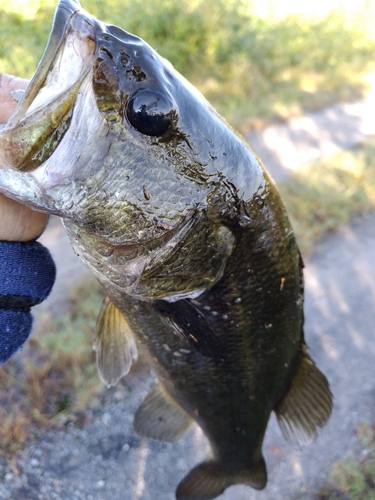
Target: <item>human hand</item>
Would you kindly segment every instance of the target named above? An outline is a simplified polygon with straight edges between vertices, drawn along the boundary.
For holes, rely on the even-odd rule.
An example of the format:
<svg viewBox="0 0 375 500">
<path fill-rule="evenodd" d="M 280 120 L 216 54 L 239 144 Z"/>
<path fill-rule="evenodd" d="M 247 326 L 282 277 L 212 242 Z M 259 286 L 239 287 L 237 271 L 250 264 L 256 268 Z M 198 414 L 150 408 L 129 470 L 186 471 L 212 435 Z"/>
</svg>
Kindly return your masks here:
<svg viewBox="0 0 375 500">
<path fill-rule="evenodd" d="M 48 215 L 34 211 L 23 205 L 0 194 L 0 240 L 25 242 L 33 239 L 39 236 L 43 231 L 47 223 Z M 13 76 L 4 74 L 0 74 L 0 123 L 6 123 L 15 108 L 17 104 L 13 99 L 10 94 L 13 90 L 25 90 L 29 81 Z"/>
<path fill-rule="evenodd" d="M 26 341 L 31 331 L 33 320 L 29 308 L 40 303 L 48 296 L 55 280 L 56 270 L 54 262 L 47 248 L 35 241 L 31 241 L 42 233 L 46 225 L 48 216 L 42 213 L 36 212 L 0 194 L 0 364 L 5 363 Z M 11 97 L 10 92 L 27 88 L 28 81 L 0 73 L 0 123 L 5 123 L 13 112 L 17 104 Z"/>
<path fill-rule="evenodd" d="M 29 82 L 26 80 L 11 75 L 1 74 L 0 72 L 0 123 L 6 123 L 12 113 L 17 105 L 16 101 L 12 98 L 10 93 L 15 90 L 25 90 Z"/>
</svg>

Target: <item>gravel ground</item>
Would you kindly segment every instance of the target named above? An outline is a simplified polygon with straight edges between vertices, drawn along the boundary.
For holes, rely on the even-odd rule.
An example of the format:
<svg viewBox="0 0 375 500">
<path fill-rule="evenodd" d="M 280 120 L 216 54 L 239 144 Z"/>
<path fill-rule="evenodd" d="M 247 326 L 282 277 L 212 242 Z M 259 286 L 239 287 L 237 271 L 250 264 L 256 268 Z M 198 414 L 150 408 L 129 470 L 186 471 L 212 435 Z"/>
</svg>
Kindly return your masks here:
<svg viewBox="0 0 375 500">
<path fill-rule="evenodd" d="M 325 239 L 306 262 L 306 337 L 312 356 L 328 378 L 335 398 L 332 417 L 315 442 L 301 451 L 295 451 L 285 443 L 272 416 L 263 447 L 270 477 L 267 487 L 262 493 L 243 486 L 231 487 L 221 496 L 220 500 L 282 500 L 296 498 L 312 499 L 317 488 L 326 479 L 331 462 L 348 452 L 359 452 L 355 431 L 355 425 L 363 419 L 372 419 L 375 408 L 374 400 L 375 390 L 374 364 L 375 346 L 374 336 L 375 310 L 373 306 L 375 299 L 375 212 L 357 219 Z M 21 457 L 10 464 L 0 457 L 0 500 L 173 500 L 176 486 L 192 466 L 204 459 L 208 452 L 208 445 L 200 430 L 196 426 L 181 440 L 173 444 L 165 444 L 136 437 L 132 429 L 133 415 L 141 400 L 154 383 L 152 375 L 145 368 L 128 377 L 116 387 L 103 392 L 93 408 L 88 411 L 83 424 L 70 423 L 52 431 L 39 432 L 31 436 Z M 42 306 L 55 312 L 64 306 L 64 295 L 69 285 L 78 275 L 86 272 L 69 249 L 67 240 L 57 221 L 53 219 L 48 230 L 43 237 L 43 242 L 50 247 L 58 266 L 58 281 L 49 301 Z M 286 173 L 276 167 L 275 172 Z M 285 150 L 293 146 L 288 142 Z"/>
</svg>

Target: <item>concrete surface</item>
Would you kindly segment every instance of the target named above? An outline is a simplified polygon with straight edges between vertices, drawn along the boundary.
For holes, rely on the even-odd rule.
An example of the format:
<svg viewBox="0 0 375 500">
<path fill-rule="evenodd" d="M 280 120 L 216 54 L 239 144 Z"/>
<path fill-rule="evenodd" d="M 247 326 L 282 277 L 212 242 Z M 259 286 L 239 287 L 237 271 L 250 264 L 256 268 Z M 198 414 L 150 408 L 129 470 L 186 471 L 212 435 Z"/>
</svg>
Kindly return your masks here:
<svg viewBox="0 0 375 500">
<path fill-rule="evenodd" d="M 269 481 L 266 489 L 260 493 L 244 486 L 230 487 L 219 500 L 261 500 L 312 499 L 321 482 L 325 480 L 332 462 L 347 452 L 359 452 L 354 426 L 363 419 L 372 420 L 375 408 L 375 341 L 374 336 L 375 314 L 375 212 L 357 219 L 325 239 L 306 262 L 306 339 L 311 348 L 312 356 L 329 380 L 335 400 L 332 417 L 315 442 L 301 451 L 295 451 L 285 443 L 272 416 L 264 444 L 264 453 L 268 467 Z M 30 439 L 18 463 L 19 474 L 15 474 L 11 464 L 0 458 L 0 500 L 173 500 L 176 486 L 192 466 L 204 459 L 208 451 L 207 441 L 196 426 L 181 440 L 173 444 L 165 444 L 135 437 L 132 428 L 132 417 L 139 403 L 154 382 L 150 373 L 142 371 L 101 394 L 99 405 L 88 412 L 88 424 L 80 428 L 70 425 L 63 429 L 39 433 Z M 258 143 L 249 139 L 275 178 L 281 178 L 301 163 L 355 144 L 375 132 L 368 103 L 335 107 L 258 133 Z M 42 307 L 56 311 L 69 285 L 77 276 L 86 272 L 71 251 L 59 220 L 53 219 L 42 240 L 50 248 L 58 265 L 58 278 L 55 289 L 50 298 Z"/>
</svg>

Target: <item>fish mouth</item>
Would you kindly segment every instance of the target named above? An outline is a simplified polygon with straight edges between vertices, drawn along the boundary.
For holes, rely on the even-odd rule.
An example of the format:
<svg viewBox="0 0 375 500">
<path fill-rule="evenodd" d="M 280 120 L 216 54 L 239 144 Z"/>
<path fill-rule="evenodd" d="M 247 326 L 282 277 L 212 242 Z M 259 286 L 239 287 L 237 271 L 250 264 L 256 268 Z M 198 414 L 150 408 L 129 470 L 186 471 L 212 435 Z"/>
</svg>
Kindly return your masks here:
<svg viewBox="0 0 375 500">
<path fill-rule="evenodd" d="M 91 70 L 96 50 L 96 25 L 98 21 L 81 8 L 80 4 L 75 0 L 61 0 L 56 8 L 52 31 L 45 51 L 37 70 L 10 119 L 0 133 L 0 154 L 6 165 L 19 171 L 31 171 L 36 169 L 48 159 L 53 153 L 69 128 L 75 101 L 81 87 Z"/>
</svg>

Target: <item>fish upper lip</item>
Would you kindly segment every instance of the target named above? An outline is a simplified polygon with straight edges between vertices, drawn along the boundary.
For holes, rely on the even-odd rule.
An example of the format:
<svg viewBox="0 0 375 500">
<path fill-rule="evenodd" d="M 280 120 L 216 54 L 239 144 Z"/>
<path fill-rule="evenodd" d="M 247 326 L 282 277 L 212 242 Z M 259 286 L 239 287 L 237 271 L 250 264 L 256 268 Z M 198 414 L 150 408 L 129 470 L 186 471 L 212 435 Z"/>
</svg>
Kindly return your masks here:
<svg viewBox="0 0 375 500">
<path fill-rule="evenodd" d="M 38 105 L 36 98 L 44 86 L 48 75 L 54 62 L 63 51 L 70 30 L 75 31 L 81 39 L 95 45 L 93 49 L 87 48 L 87 53 L 92 52 L 93 55 L 96 49 L 95 19 L 91 15 L 82 8 L 78 1 L 74 0 L 60 0 L 55 12 L 54 20 L 48 43 L 42 58 L 37 69 L 24 94 L 5 127 L 7 129 L 16 127 L 22 119 L 23 119 L 33 111 L 46 103 L 42 102 Z M 80 78 L 76 78 L 69 87 L 69 85 L 57 90 L 48 102 L 55 100 L 74 86 Z M 90 64 L 86 64 L 84 72 L 86 74 L 90 68 Z M 76 49 L 77 56 L 81 56 Z M 75 50 L 73 42 L 73 49 Z"/>
<path fill-rule="evenodd" d="M 80 89 L 84 81 L 92 70 L 96 52 L 96 30 L 100 23 L 88 13 L 82 9 L 76 0 L 61 0 L 56 10 L 53 26 L 45 52 L 36 72 L 17 106 L 15 111 L 0 134 L 0 153 L 5 165 L 16 170 L 30 171 L 40 167 L 54 151 L 69 127 L 71 114 Z M 50 149 L 45 149 L 46 138 L 56 137 L 56 132 L 59 140 L 53 142 Z"/>
</svg>

